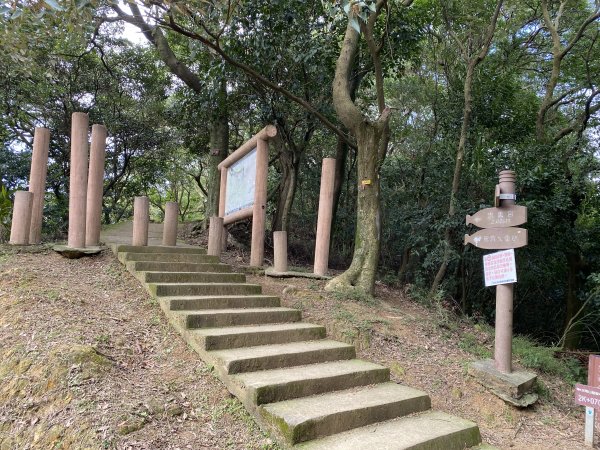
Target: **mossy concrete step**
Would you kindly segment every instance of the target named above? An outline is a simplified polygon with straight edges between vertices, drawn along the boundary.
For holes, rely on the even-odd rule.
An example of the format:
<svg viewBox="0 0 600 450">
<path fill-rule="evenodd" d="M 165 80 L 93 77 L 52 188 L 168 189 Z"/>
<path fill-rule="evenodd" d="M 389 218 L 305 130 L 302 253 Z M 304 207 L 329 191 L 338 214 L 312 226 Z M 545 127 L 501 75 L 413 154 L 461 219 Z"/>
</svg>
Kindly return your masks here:
<svg viewBox="0 0 600 450">
<path fill-rule="evenodd" d="M 151 271 L 186 272 L 208 272 L 231 273 L 232 269 L 230 265 L 219 263 L 197 263 L 175 262 L 138 261 L 127 261 L 126 265 L 128 269 L 136 272 Z"/>
<path fill-rule="evenodd" d="M 246 277 L 244 274 L 236 273 L 207 272 L 154 272 L 144 271 L 142 277 L 143 280 L 148 283 L 246 283 Z"/>
<path fill-rule="evenodd" d="M 172 311 L 184 311 L 212 309 L 252 308 L 271 307 L 276 307 L 280 306 L 281 302 L 279 297 L 266 295 L 230 295 L 228 296 L 197 296 L 175 297 L 162 297 L 161 300 L 167 302 L 168 308 Z"/>
<path fill-rule="evenodd" d="M 389 368 L 361 360 L 353 359 L 352 360 L 321 363 L 311 365 L 261 371 L 232 375 L 232 381 L 244 388 L 247 399 L 258 405 L 286 400 L 361 386 L 389 381 Z"/>
<path fill-rule="evenodd" d="M 289 443 L 294 444 L 342 432 L 356 428 L 428 410 L 431 406 L 431 401 L 428 395 L 421 391 L 394 383 L 388 382 L 355 389 L 296 399 L 261 406 L 261 413 L 268 422 L 274 424 Z"/>
<path fill-rule="evenodd" d="M 275 344 L 322 339 L 326 335 L 325 327 L 307 323 L 294 323 L 290 324 L 279 324 L 252 326 L 229 327 L 192 330 L 193 335 L 207 351 Z"/>
<path fill-rule="evenodd" d="M 113 244 L 111 247 L 114 253 L 126 252 L 133 253 L 157 253 L 202 254 L 206 254 L 206 249 L 190 246 L 160 246 L 156 245 L 146 246 L 137 246 L 121 244 Z"/>
<path fill-rule="evenodd" d="M 202 328 L 225 327 L 264 324 L 288 323 L 301 321 L 301 312 L 295 309 L 280 307 L 271 308 L 221 309 L 195 311 L 191 311 L 178 314 L 185 328 L 190 329 Z"/>
<path fill-rule="evenodd" d="M 223 350 L 211 352 L 211 357 L 225 368 L 228 374 L 232 374 L 311 364 L 333 361 L 352 359 L 356 357 L 355 347 L 346 343 L 330 340 L 315 340 L 317 341 L 298 342 Z"/>
<path fill-rule="evenodd" d="M 467 420 L 441 412 L 435 411 L 366 426 L 301 444 L 294 448 L 305 450 L 382 450 L 461 450 L 478 445 L 481 441 L 479 430 L 476 424 Z"/>
<path fill-rule="evenodd" d="M 169 253 L 140 253 L 120 252 L 118 255 L 119 260 L 123 262 L 132 261 L 145 261 L 168 262 L 206 263 L 218 263 L 219 261 L 218 257 L 202 254 Z"/>
<path fill-rule="evenodd" d="M 261 293 L 261 286 L 259 285 L 240 283 L 160 283 L 148 283 L 148 288 L 152 294 L 158 297 L 170 296 L 181 296 L 200 295 L 204 296 L 213 295 L 253 295 Z"/>
</svg>

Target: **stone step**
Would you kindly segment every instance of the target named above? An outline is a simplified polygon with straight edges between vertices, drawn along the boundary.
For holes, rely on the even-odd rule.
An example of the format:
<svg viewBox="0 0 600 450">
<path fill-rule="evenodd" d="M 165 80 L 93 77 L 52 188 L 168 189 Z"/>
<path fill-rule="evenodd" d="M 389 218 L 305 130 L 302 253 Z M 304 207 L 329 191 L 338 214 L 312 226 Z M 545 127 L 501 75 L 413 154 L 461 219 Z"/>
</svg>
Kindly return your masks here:
<svg viewBox="0 0 600 450">
<path fill-rule="evenodd" d="M 476 424 L 467 420 L 441 412 L 436 411 L 374 424 L 304 443 L 294 447 L 300 450 L 383 450 L 461 450 L 478 445 L 481 441 L 479 430 Z"/>
<path fill-rule="evenodd" d="M 246 283 L 246 277 L 244 274 L 236 273 L 207 272 L 155 272 L 145 271 L 143 275 L 143 280 L 148 283 Z"/>
<path fill-rule="evenodd" d="M 197 263 L 175 262 L 164 262 L 142 261 L 128 261 L 126 264 L 128 269 L 138 272 L 145 271 L 157 271 L 180 272 L 208 272 L 231 273 L 232 269 L 230 265 L 218 263 Z"/>
<path fill-rule="evenodd" d="M 359 388 L 263 405 L 260 412 L 268 422 L 275 425 L 290 444 L 294 444 L 342 432 L 356 428 L 428 410 L 431 406 L 431 400 L 427 394 L 418 390 L 391 382 L 387 382 Z"/>
<path fill-rule="evenodd" d="M 280 307 L 273 308 L 256 308 L 220 309 L 196 311 L 191 311 L 177 314 L 186 329 L 240 326 L 248 325 L 269 324 L 297 322 L 301 320 L 301 311 L 295 309 Z"/>
<path fill-rule="evenodd" d="M 219 261 L 218 257 L 201 254 L 170 253 L 137 253 L 121 252 L 117 255 L 122 262 L 133 261 L 145 261 L 168 262 L 207 263 L 218 263 Z"/>
<path fill-rule="evenodd" d="M 352 359 L 356 357 L 355 346 L 332 340 L 315 340 L 317 341 L 297 342 L 222 350 L 211 352 L 211 357 L 220 363 L 226 369 L 228 374 L 232 374 L 311 364 L 333 361 Z"/>
<path fill-rule="evenodd" d="M 389 381 L 389 368 L 361 360 L 353 359 L 352 360 L 331 362 L 239 374 L 231 376 L 232 380 L 244 388 L 246 397 L 254 403 L 259 405 L 340 390 L 361 386 Z"/>
<path fill-rule="evenodd" d="M 262 295 L 231 295 L 227 296 L 200 296 L 162 297 L 161 299 L 167 302 L 171 311 L 185 311 L 211 309 L 253 308 L 270 307 L 278 307 L 281 303 L 280 298 L 276 296 Z"/>
<path fill-rule="evenodd" d="M 151 293 L 157 297 L 172 296 L 185 296 L 198 295 L 202 296 L 217 295 L 248 295 L 261 294 L 261 286 L 259 285 L 240 283 L 172 283 L 149 283 L 148 287 Z"/>
<path fill-rule="evenodd" d="M 315 340 L 324 338 L 326 333 L 325 327 L 307 323 L 293 323 L 291 324 L 280 324 L 249 326 L 198 329 L 191 331 L 195 339 L 198 339 L 206 350 L 218 350 L 245 347 L 249 347 L 294 342 Z"/>
<path fill-rule="evenodd" d="M 114 253 L 126 252 L 133 253 L 165 253 L 206 254 L 206 249 L 190 246 L 164 246 L 160 245 L 137 246 L 122 244 L 114 244 L 112 247 Z"/>
</svg>

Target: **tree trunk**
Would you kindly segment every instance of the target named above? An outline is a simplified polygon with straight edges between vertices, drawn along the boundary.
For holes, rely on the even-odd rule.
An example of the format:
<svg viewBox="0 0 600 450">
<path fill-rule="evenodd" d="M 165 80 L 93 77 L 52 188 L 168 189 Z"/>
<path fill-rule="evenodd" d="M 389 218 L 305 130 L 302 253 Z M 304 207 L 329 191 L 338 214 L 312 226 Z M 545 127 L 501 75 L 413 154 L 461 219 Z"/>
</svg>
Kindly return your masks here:
<svg viewBox="0 0 600 450">
<path fill-rule="evenodd" d="M 207 171 L 207 199 L 204 222 L 204 228 L 206 229 L 210 217 L 218 215 L 219 207 L 220 183 L 220 171 L 217 166 L 228 156 L 229 138 L 229 130 L 227 100 L 226 86 L 225 81 L 221 81 L 218 104 L 218 110 L 210 128 L 209 147 L 209 161 Z"/>
<path fill-rule="evenodd" d="M 565 331 L 563 350 L 577 350 L 580 344 L 583 327 L 583 323 L 574 316 L 579 313 L 580 318 L 586 313 L 580 314 L 582 303 L 578 295 L 582 287 L 582 282 L 581 271 L 584 266 L 580 253 L 569 252 L 567 255 L 568 270 L 567 274 L 568 278 L 566 302 Z"/>
<path fill-rule="evenodd" d="M 279 160 L 281 165 L 282 171 L 277 207 L 273 217 L 272 231 L 288 231 L 291 211 L 296 192 L 299 166 L 299 158 L 283 144 L 283 151 L 281 152 Z"/>
<path fill-rule="evenodd" d="M 352 262 L 348 270 L 328 283 L 325 289 L 330 290 L 347 289 L 353 287 L 367 294 L 373 293 L 380 250 L 381 218 L 380 203 L 380 179 L 379 175 L 380 163 L 378 155 L 381 146 L 387 146 L 387 141 L 389 137 L 389 127 L 384 127 L 383 131 L 378 127 L 363 121 L 356 129 L 358 149 L 357 158 L 358 182 L 356 227 L 354 252 Z"/>
</svg>

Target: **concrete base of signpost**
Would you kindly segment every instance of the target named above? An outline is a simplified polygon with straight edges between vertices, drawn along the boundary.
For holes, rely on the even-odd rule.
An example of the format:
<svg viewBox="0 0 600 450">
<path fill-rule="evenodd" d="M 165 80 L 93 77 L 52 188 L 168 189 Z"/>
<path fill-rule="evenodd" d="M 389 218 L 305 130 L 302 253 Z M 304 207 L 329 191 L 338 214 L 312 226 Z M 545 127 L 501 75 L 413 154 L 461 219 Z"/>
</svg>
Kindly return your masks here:
<svg viewBox="0 0 600 450">
<path fill-rule="evenodd" d="M 469 375 L 473 376 L 478 382 L 489 389 L 496 395 L 505 401 L 517 407 L 526 407 L 535 403 L 538 399 L 538 395 L 533 392 L 537 375 L 533 373 L 524 371 L 513 371 L 510 373 L 503 373 L 496 369 L 494 360 L 489 359 L 487 360 L 477 361 L 472 363 L 468 370 Z"/>
</svg>

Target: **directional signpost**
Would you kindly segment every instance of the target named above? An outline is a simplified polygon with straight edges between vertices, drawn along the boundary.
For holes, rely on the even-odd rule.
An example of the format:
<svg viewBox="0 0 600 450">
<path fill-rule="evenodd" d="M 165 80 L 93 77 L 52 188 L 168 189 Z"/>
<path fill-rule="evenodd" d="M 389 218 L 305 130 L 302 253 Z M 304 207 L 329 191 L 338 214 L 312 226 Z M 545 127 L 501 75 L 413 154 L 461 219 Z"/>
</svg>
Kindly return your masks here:
<svg viewBox="0 0 600 450">
<path fill-rule="evenodd" d="M 486 278 L 486 286 L 496 286 L 496 313 L 494 361 L 477 362 L 472 365 L 472 374 L 491 387 L 497 393 L 505 388 L 506 395 L 500 395 L 504 399 L 520 406 L 531 403 L 538 397 L 530 393 L 535 377 L 534 373 L 512 373 L 513 286 L 516 281 L 516 269 L 514 261 L 514 249 L 526 246 L 528 242 L 527 230 L 516 226 L 527 223 L 527 207 L 515 205 L 516 198 L 515 189 L 515 175 L 513 171 L 505 170 L 500 172 L 499 183 L 496 187 L 494 208 L 486 208 L 466 217 L 466 224 L 483 228 L 473 234 L 464 236 L 464 245 L 470 244 L 480 249 L 505 251 L 484 255 L 484 271 Z"/>
</svg>

